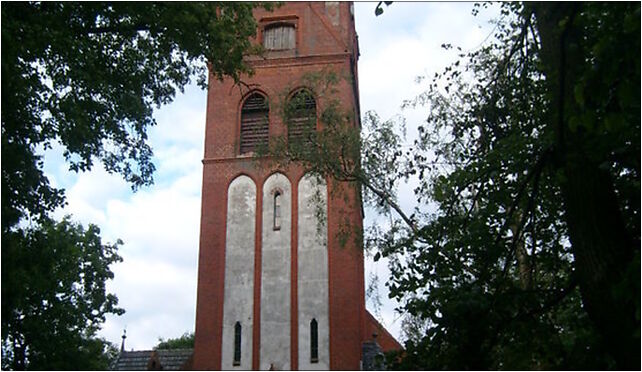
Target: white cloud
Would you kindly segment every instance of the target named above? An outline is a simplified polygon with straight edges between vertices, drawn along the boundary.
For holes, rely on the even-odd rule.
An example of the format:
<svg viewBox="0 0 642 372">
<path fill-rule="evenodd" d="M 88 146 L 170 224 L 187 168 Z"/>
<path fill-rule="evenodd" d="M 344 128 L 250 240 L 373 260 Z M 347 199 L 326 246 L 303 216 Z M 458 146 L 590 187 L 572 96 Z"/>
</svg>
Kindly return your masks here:
<svg viewBox="0 0 642 372">
<path fill-rule="evenodd" d="M 189 87 L 185 95 L 179 96 L 175 102 L 155 115 L 159 124 L 150 135 L 150 142 L 156 147 L 154 161 L 157 165 L 156 184 L 126 198 L 109 200 L 105 209 L 106 233 L 119 237 L 125 242 L 120 251 L 124 261 L 114 267 L 115 279 L 109 284 L 120 300 L 119 305 L 127 311 L 122 317 L 109 317 L 101 334 L 113 342 L 119 342 L 123 328 L 127 328 L 127 348 L 148 349 L 155 345 L 159 337 L 168 338 L 175 337 L 194 330 L 196 295 L 198 244 L 200 229 L 200 202 L 202 179 L 202 156 L 205 115 L 204 99 L 200 100 L 202 107 L 194 109 L 194 100 L 205 93 L 194 87 Z"/>
<path fill-rule="evenodd" d="M 178 178 L 170 188 L 155 190 L 151 192 L 141 192 L 135 195 L 128 201 L 113 200 L 109 202 L 106 212 L 106 218 L 111 230 L 120 234 L 126 245 L 122 251 L 138 256 L 159 256 L 179 264 L 186 260 L 186 250 L 196 250 L 198 246 L 199 223 L 200 213 L 200 198 L 190 192 L 186 194 L 184 184 L 190 181 L 188 176 Z"/>
<path fill-rule="evenodd" d="M 119 297 L 119 306 L 126 310 L 126 314 L 120 317 L 110 316 L 101 334 L 112 342 L 118 343 L 124 327 L 128 329 L 128 348 L 142 349 L 150 348 L 157 343 L 158 337 L 177 337 L 187 331 L 193 331 L 196 293 L 198 241 L 200 228 L 200 192 L 202 175 L 200 167 L 185 167 L 191 172 L 176 176 L 164 187 L 154 186 L 125 197 L 120 196 L 129 187 L 118 176 L 109 174 L 100 169 L 81 175 L 67 192 L 68 206 L 59 213 L 72 214 L 74 219 L 84 224 L 95 223 L 100 227 L 103 241 L 113 243 L 118 237 L 125 242 L 118 251 L 125 261 L 112 266 L 116 278 L 108 283 L 108 289 Z M 194 156 L 188 150 L 183 160 Z M 190 160 L 200 165 L 199 158 Z"/>
<path fill-rule="evenodd" d="M 155 149 L 153 160 L 157 167 L 154 186 L 145 187 L 134 193 L 120 175 L 109 174 L 98 163 L 91 172 L 77 174 L 69 172 L 59 145 L 46 152 L 45 171 L 53 185 L 66 188 L 68 206 L 56 212 L 56 217 L 71 213 L 74 220 L 84 224 L 93 223 L 101 227 L 101 236 L 104 242 L 125 241 L 118 251 L 125 261 L 111 266 L 116 278 L 108 282 L 108 290 L 119 298 L 119 306 L 127 311 L 122 317 L 109 316 L 100 335 L 117 344 L 121 341 L 122 330 L 127 327 L 127 348 L 148 349 L 158 343 L 158 337 L 176 337 L 194 329 L 196 294 L 198 243 L 200 228 L 200 204 L 205 116 L 205 92 L 191 85 L 183 95 L 178 96 L 175 102 L 155 113 L 158 125 L 149 130 L 150 142 Z"/>
<path fill-rule="evenodd" d="M 160 254 L 156 256 L 152 254 L 141 257 L 133 256 L 125 259 L 123 263 L 114 267 L 115 278 L 109 285 L 110 289 L 118 291 L 119 305 L 128 311 L 120 317 L 109 317 L 101 334 L 113 342 L 119 339 L 126 327 L 128 338 L 126 344 L 127 349 L 148 349 L 157 343 L 159 337 L 167 338 L 179 336 L 184 333 L 194 329 L 196 293 L 195 256 L 189 252 L 184 252 L 188 256 L 192 256 L 194 263 L 190 266 L 181 266 Z"/>
<path fill-rule="evenodd" d="M 154 115 L 159 125 L 150 130 L 150 140 L 154 147 L 159 149 L 165 146 L 172 145 L 179 145 L 197 149 L 202 153 L 204 140 L 206 111 L 206 92 L 195 85 L 191 85 L 186 88 L 184 93 L 177 96 L 174 102 L 157 110 Z"/>
</svg>

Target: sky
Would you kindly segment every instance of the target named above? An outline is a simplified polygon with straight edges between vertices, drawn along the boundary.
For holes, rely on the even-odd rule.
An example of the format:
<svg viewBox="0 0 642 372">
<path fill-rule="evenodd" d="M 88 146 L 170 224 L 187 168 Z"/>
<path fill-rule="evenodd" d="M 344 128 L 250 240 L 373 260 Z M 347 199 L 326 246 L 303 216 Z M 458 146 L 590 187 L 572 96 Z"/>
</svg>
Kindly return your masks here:
<svg viewBox="0 0 642 372">
<path fill-rule="evenodd" d="M 99 335 L 120 346 L 123 329 L 127 330 L 126 348 L 136 350 L 151 349 L 160 339 L 174 338 L 194 330 L 201 203 L 202 163 L 205 127 L 206 93 L 194 84 L 189 86 L 172 103 L 154 112 L 158 125 L 149 130 L 149 142 L 154 151 L 155 184 L 134 192 L 120 176 L 107 174 L 98 162 L 92 171 L 78 174 L 68 171 L 60 148 L 55 147 L 45 153 L 45 172 L 53 186 L 65 188 L 68 205 L 55 212 L 56 218 L 70 213 L 74 220 L 86 225 L 93 223 L 100 227 L 103 241 L 112 243 L 120 238 L 124 243 L 118 250 L 124 261 L 111 266 L 116 278 L 108 282 L 107 289 L 119 298 L 119 306 L 126 310 L 125 315 L 108 317 Z M 492 31 L 493 25 L 487 21 L 498 16 L 497 6 L 483 11 L 476 17 L 472 16 L 473 3 L 396 3 L 384 8 L 384 13 L 376 18 L 374 12 L 377 2 L 355 2 L 355 20 L 361 54 L 358 65 L 361 114 L 374 109 L 383 120 L 402 114 L 406 119 L 409 143 L 416 135 L 416 128 L 425 118 L 424 110 L 401 111 L 400 104 L 423 90 L 415 81 L 418 76 L 432 76 L 455 60 L 455 52 L 443 50 L 440 46 L 447 42 L 466 51 L 479 47 Z M 402 340 L 400 315 L 394 311 L 397 304 L 388 298 L 384 283 L 389 272 L 385 258 L 375 263 L 366 257 L 366 281 L 375 273 L 379 279 L 378 292 L 382 305 L 378 312 L 370 299 L 366 305 L 398 340 Z M 401 196 L 400 204 L 407 212 L 413 209 L 412 199 Z M 365 225 L 378 221 L 371 211 L 366 210 Z"/>
</svg>

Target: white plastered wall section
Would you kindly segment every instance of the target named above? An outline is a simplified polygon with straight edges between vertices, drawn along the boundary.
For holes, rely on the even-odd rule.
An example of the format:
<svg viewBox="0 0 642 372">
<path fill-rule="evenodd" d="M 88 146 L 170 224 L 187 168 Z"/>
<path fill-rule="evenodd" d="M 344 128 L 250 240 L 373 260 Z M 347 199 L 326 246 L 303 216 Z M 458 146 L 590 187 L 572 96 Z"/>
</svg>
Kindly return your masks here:
<svg viewBox="0 0 642 372">
<path fill-rule="evenodd" d="M 327 189 L 324 180 L 318 180 L 312 176 L 307 175 L 299 181 L 298 192 L 298 291 L 298 368 L 302 370 L 328 370 L 330 366 L 329 361 L 329 328 L 328 305 L 328 267 L 327 244 Z M 311 341 L 310 324 L 312 319 L 316 319 L 318 326 L 318 362 L 311 363 Z"/>
<path fill-rule="evenodd" d="M 268 370 L 271 366 L 276 370 L 290 370 L 290 335 L 291 269 L 291 183 L 283 174 L 275 173 L 266 180 L 263 186 L 262 227 L 261 299 L 260 346 L 260 370 Z M 280 192 L 280 229 L 274 229 L 274 205 L 276 192 Z"/>
<path fill-rule="evenodd" d="M 241 175 L 231 182 L 228 189 L 228 199 L 226 229 L 225 273 L 222 355 L 222 370 L 234 369 L 245 370 L 252 370 L 252 350 L 254 267 L 256 203 L 256 186 L 253 180 L 247 176 Z M 241 323 L 241 356 L 240 365 L 234 366 L 235 325 L 237 321 Z"/>
</svg>

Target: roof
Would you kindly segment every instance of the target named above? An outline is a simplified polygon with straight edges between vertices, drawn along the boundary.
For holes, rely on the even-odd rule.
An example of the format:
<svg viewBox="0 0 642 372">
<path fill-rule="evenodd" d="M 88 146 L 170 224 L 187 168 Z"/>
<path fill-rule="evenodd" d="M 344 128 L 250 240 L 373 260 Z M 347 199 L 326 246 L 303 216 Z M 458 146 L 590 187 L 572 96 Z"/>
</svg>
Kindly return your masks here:
<svg viewBox="0 0 642 372">
<path fill-rule="evenodd" d="M 403 347 L 385 328 L 370 312 L 366 310 L 366 332 L 365 334 L 369 336 L 375 333 L 377 334 L 376 342 L 378 343 L 383 351 L 386 352 L 394 350 L 403 350 Z"/>
<path fill-rule="evenodd" d="M 193 349 L 170 349 L 164 350 L 159 350 L 127 351 L 122 351 L 110 369 L 117 371 L 132 370 L 151 370 L 149 369 L 175 370 L 190 369 L 190 360 L 193 353 Z M 150 364 L 152 361 L 156 362 L 160 365 Z"/>
</svg>

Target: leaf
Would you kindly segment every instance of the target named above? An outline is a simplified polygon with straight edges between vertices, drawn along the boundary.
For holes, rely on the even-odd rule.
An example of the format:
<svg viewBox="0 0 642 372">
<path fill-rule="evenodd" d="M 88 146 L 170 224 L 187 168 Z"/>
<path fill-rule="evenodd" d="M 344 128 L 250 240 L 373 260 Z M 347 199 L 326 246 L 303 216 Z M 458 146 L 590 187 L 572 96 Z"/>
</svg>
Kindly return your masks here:
<svg viewBox="0 0 642 372">
<path fill-rule="evenodd" d="M 569 119 L 569 129 L 572 133 L 576 133 L 581 124 L 581 118 L 575 115 Z"/>
<path fill-rule="evenodd" d="M 576 101 L 580 106 L 584 106 L 585 103 L 584 98 L 584 88 L 583 84 L 579 83 L 575 85 L 574 90 L 574 96 Z"/>
</svg>

